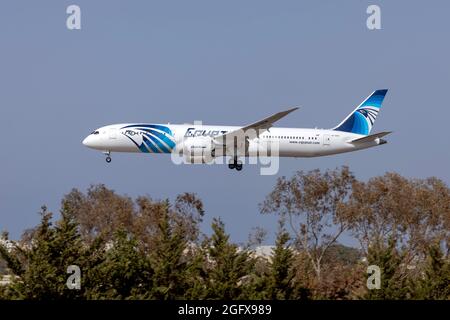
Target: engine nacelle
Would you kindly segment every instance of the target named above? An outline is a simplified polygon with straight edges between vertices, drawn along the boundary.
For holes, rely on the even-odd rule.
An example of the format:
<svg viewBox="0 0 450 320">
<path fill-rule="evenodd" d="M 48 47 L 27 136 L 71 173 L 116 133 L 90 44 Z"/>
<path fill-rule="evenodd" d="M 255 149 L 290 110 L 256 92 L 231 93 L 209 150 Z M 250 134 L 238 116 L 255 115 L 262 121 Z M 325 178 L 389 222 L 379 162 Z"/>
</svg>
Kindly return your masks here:
<svg viewBox="0 0 450 320">
<path fill-rule="evenodd" d="M 214 161 L 215 155 L 214 143 L 210 137 L 197 137 L 195 138 L 188 138 L 184 141 L 183 146 L 182 152 L 186 163 L 191 164 L 199 164 L 210 163 Z"/>
</svg>

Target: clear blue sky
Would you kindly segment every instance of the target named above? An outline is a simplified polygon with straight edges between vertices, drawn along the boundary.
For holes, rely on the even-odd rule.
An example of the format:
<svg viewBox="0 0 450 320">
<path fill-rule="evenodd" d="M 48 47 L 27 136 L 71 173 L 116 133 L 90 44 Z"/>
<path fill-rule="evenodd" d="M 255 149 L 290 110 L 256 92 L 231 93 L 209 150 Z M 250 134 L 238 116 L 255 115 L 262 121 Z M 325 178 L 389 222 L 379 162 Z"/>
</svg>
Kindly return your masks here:
<svg viewBox="0 0 450 320">
<path fill-rule="evenodd" d="M 204 231 L 214 216 L 222 216 L 234 241 L 245 241 L 253 225 L 276 231 L 276 218 L 259 214 L 258 205 L 273 186 L 278 176 L 290 175 L 296 170 L 325 169 L 348 164 L 360 180 L 394 170 L 408 177 L 438 176 L 449 184 L 450 143 L 448 130 L 450 81 L 449 1 L 334 1 L 224 1 L 81 1 L 33 1 L 11 0 L 0 3 L 0 126 L 3 134 L 0 142 L 0 228 L 9 230 L 12 238 L 18 238 L 23 230 L 37 224 L 40 218 L 36 213 L 43 203 L 57 213 L 60 199 L 75 186 L 84 191 L 91 184 L 102 183 L 122 194 L 133 196 L 148 194 L 155 198 L 173 198 L 182 191 L 196 192 L 204 201 L 207 213 Z M 301 109 L 281 121 L 281 126 L 329 128 L 343 119 L 357 104 L 376 88 L 390 88 L 373 131 L 394 130 L 387 145 L 359 152 L 323 158 L 303 159 L 282 159 L 280 171 L 277 176 L 260 176 L 257 166 L 247 166 L 239 173 L 222 166 L 174 166 L 168 157 L 137 154 L 115 154 L 110 165 L 105 164 L 103 155 L 85 148 L 80 142 L 94 128 L 111 123 L 126 122 L 182 123 L 197 120 L 210 124 L 246 124 L 293 105 L 302 105 Z M 382 31 L 369 31 L 366 27 L 366 9 L 369 4 L 379 4 L 382 11 Z M 78 4 L 82 11 L 82 31 L 66 30 L 66 6 Z"/>
</svg>

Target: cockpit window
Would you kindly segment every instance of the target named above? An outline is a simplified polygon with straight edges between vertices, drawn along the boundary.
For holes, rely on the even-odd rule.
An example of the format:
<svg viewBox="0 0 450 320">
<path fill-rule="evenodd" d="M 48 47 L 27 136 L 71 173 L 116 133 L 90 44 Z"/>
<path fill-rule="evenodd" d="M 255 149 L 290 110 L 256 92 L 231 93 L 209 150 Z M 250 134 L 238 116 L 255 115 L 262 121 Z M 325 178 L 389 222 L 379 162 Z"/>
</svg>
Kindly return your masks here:
<svg viewBox="0 0 450 320">
<path fill-rule="evenodd" d="M 97 131 L 92 131 L 94 132 L 90 133 L 96 135 L 99 134 L 99 131 L 95 130 Z"/>
</svg>

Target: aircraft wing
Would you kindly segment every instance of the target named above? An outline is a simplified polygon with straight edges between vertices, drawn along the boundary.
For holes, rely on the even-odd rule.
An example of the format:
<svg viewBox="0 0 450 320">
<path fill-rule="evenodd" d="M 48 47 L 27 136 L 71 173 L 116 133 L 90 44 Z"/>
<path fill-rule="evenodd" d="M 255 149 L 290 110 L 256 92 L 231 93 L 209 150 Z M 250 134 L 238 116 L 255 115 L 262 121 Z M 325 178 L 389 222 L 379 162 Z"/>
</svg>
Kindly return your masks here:
<svg viewBox="0 0 450 320">
<path fill-rule="evenodd" d="M 378 133 L 359 138 L 352 140 L 348 141 L 351 143 L 363 143 L 372 141 L 378 138 L 381 138 L 393 132 L 381 132 L 379 133 Z"/>
<path fill-rule="evenodd" d="M 248 130 L 252 130 L 258 135 L 260 130 L 268 129 L 273 126 L 274 123 L 287 115 L 292 112 L 298 109 L 298 107 L 294 107 L 285 111 L 281 111 L 263 119 L 248 125 L 244 126 L 239 129 L 221 135 L 214 138 L 214 142 L 219 145 L 225 145 L 228 143 L 233 143 L 234 141 L 231 137 L 242 135 L 249 136 L 247 133 Z M 230 137 L 230 140 L 226 138 Z"/>
</svg>

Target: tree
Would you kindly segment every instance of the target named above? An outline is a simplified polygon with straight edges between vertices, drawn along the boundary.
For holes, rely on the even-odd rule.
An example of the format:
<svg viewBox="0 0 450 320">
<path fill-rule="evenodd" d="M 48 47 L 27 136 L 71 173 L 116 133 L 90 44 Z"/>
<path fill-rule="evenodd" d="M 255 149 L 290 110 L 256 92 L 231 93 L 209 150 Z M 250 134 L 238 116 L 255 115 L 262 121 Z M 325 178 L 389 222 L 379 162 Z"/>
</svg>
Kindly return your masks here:
<svg viewBox="0 0 450 320">
<path fill-rule="evenodd" d="M 353 234 L 359 241 L 363 250 L 367 254 L 369 245 L 383 241 L 386 245 L 389 238 L 396 239 L 398 245 L 406 249 L 408 253 L 405 263 L 410 263 L 412 260 L 425 257 L 428 244 L 439 241 L 444 247 L 450 236 L 449 228 L 444 226 L 450 215 L 450 189 L 441 181 L 435 178 L 429 178 L 424 180 L 416 179 L 407 179 L 395 173 L 388 173 L 383 176 L 370 179 L 367 183 L 357 181 L 353 185 L 353 191 L 348 202 L 342 207 Z"/>
<path fill-rule="evenodd" d="M 91 185 L 88 190 L 86 195 L 74 188 L 69 194 L 65 195 L 62 201 L 62 207 L 66 208 L 68 214 L 74 217 L 78 222 L 80 226 L 80 234 L 86 241 L 90 242 L 100 235 L 107 241 L 112 239 L 115 232 L 121 229 L 128 231 L 132 231 L 134 214 L 135 215 L 133 202 L 131 198 L 124 196 L 117 195 L 114 191 L 109 189 L 104 184 Z"/>
<path fill-rule="evenodd" d="M 328 250 L 338 239 L 343 232 L 347 230 L 349 226 L 341 208 L 348 199 L 355 178 L 346 166 L 342 168 L 322 173 L 318 169 L 306 173 L 302 171 L 296 172 L 292 178 L 288 179 L 284 177 L 278 179 L 277 183 L 273 190 L 266 198 L 260 207 L 262 213 L 276 213 L 287 218 L 295 237 L 294 242 L 297 248 L 305 252 L 313 267 L 318 281 L 320 282 L 322 274 L 322 263 L 324 256 Z M 299 219 L 299 224 L 294 220 Z"/>
<path fill-rule="evenodd" d="M 103 286 L 90 293 L 97 298 L 118 299 L 122 299 L 137 298 L 149 291 L 152 287 L 152 277 L 153 273 L 148 260 L 144 254 L 140 251 L 135 238 L 124 230 L 120 230 L 115 233 L 110 249 L 106 252 L 106 258 L 99 267 L 100 272 L 98 273 L 104 281 Z"/>
<path fill-rule="evenodd" d="M 179 225 L 183 227 L 186 239 L 193 242 L 197 241 L 200 233 L 199 228 L 199 224 L 203 222 L 204 210 L 202 201 L 198 198 L 196 194 L 186 192 L 181 194 L 176 197 L 174 205 L 175 213 L 175 217 L 178 221 Z"/>
<path fill-rule="evenodd" d="M 312 286 L 312 294 L 315 299 L 329 299 L 333 300 L 354 299 L 361 295 L 360 291 L 366 287 L 365 271 L 362 261 L 361 251 L 355 248 L 349 247 L 337 243 L 329 247 L 323 259 L 323 276 L 321 282 Z"/>
<path fill-rule="evenodd" d="M 78 230 L 79 226 L 75 219 L 62 208 L 61 213 L 61 219 L 57 221 L 54 226 L 51 221 L 52 215 L 44 205 L 41 211 L 41 221 L 38 227 L 27 233 L 27 241 L 20 243 L 9 251 L 0 245 L 0 254 L 5 257 L 14 279 L 9 291 L 9 297 L 16 299 L 64 299 L 97 298 L 101 296 L 93 293 L 106 282 L 103 274 L 99 277 L 98 267 L 104 259 L 104 243 L 101 238 L 97 238 L 92 244 L 88 245 L 83 242 Z M 71 265 L 77 265 L 81 270 L 81 289 L 70 290 L 66 284 L 69 275 L 66 269 Z"/>
<path fill-rule="evenodd" d="M 160 231 L 159 226 L 161 219 L 166 219 L 169 217 L 162 217 L 167 215 L 167 211 L 168 209 L 166 201 L 156 201 L 148 196 L 141 196 L 136 199 L 137 211 L 134 220 L 134 224 L 132 228 L 134 234 L 139 241 L 139 244 L 147 254 L 152 253 L 158 244 Z"/>
<path fill-rule="evenodd" d="M 29 247 L 21 248 L 17 246 L 12 252 L 5 253 L 2 249 L 2 255 L 5 256 L 9 267 L 18 278 L 11 287 L 13 297 L 17 298 L 32 299 L 50 299 L 77 298 L 81 296 L 81 292 L 76 290 L 69 290 L 66 285 L 66 281 L 68 276 L 66 272 L 69 265 L 75 264 L 79 264 L 81 245 L 80 237 L 77 231 L 77 224 L 62 210 L 62 218 L 54 228 L 51 223 L 52 213 L 47 211 L 47 207 L 43 206 L 41 212 L 41 223 L 33 233 L 33 237 Z"/>
<path fill-rule="evenodd" d="M 450 262 L 444 258 L 442 251 L 438 243 L 430 246 L 425 267 L 423 273 L 420 278 L 412 283 L 413 298 L 419 299 L 438 300 L 446 300 L 450 299 Z"/>
<path fill-rule="evenodd" d="M 247 284 L 245 277 L 249 274 L 253 263 L 249 256 L 248 252 L 239 249 L 236 245 L 229 243 L 229 235 L 226 234 L 224 224 L 220 219 L 214 218 L 212 224 L 213 234 L 204 244 L 208 262 L 206 276 L 207 290 L 206 299 L 223 299 L 228 300 L 245 298 L 244 294 L 246 293 L 245 288 Z"/>
<path fill-rule="evenodd" d="M 275 300 L 280 300 L 291 299 L 293 295 L 293 290 L 294 288 L 293 283 L 294 273 L 292 269 L 293 267 L 293 254 L 292 249 L 289 245 L 290 237 L 284 227 L 284 222 L 280 221 L 279 229 L 276 240 L 276 245 L 273 251 L 272 260 L 268 277 L 267 288 L 268 299 Z"/>
<path fill-rule="evenodd" d="M 387 245 L 383 242 L 372 243 L 369 247 L 367 260 L 369 265 L 374 265 L 380 267 L 381 277 L 381 285 L 380 289 L 370 289 L 363 298 L 377 300 L 384 299 L 391 300 L 406 299 L 408 291 L 407 286 L 407 280 L 405 276 L 405 270 L 407 266 L 401 263 L 403 259 L 402 255 L 396 247 L 396 238 L 390 237 Z"/>
<path fill-rule="evenodd" d="M 211 237 L 204 236 L 198 228 L 204 217 L 203 202 L 193 193 L 182 193 L 171 203 L 167 200 L 155 200 L 147 196 L 134 199 L 119 195 L 102 185 L 91 186 L 86 195 L 75 189 L 63 198 L 60 218 L 56 222 L 45 206 L 41 210 L 41 220 L 38 226 L 25 232 L 20 242 L 9 241 L 6 233 L 0 240 L 0 269 L 12 276 L 12 284 L 0 287 L 0 298 L 15 299 L 301 299 L 305 298 L 336 299 L 364 298 L 369 299 L 450 299 L 449 225 L 450 221 L 450 192 L 446 184 L 436 178 L 420 179 L 408 179 L 394 173 L 370 179 L 367 183 L 357 181 L 347 167 L 330 171 L 300 171 L 290 178 L 281 177 L 261 206 L 261 213 L 275 213 L 280 215 L 280 225 L 271 257 L 260 256 L 251 250 L 252 246 L 261 244 L 265 235 L 265 230 L 256 229 L 247 246 L 241 247 L 231 242 L 221 219 L 213 219 Z M 366 290 L 367 265 L 377 265 L 381 271 L 381 289 Z M 78 265 L 81 270 L 81 290 L 71 290 L 66 286 L 68 265 Z M 342 233 L 350 230 L 360 242 L 362 250 L 345 247 L 337 242 Z M 289 223 L 290 229 L 286 229 L 285 223 Z"/>
<path fill-rule="evenodd" d="M 187 248 L 187 241 L 185 235 L 185 231 L 179 223 L 179 221 L 172 218 L 169 213 L 170 210 L 168 201 L 166 201 L 166 209 L 161 216 L 158 222 L 158 228 L 156 245 L 154 250 L 150 255 L 152 266 L 154 270 L 154 287 L 152 288 L 151 297 L 158 299 L 177 299 L 184 298 L 184 294 L 188 289 L 188 279 L 192 270 L 191 266 L 184 253 Z"/>
</svg>

